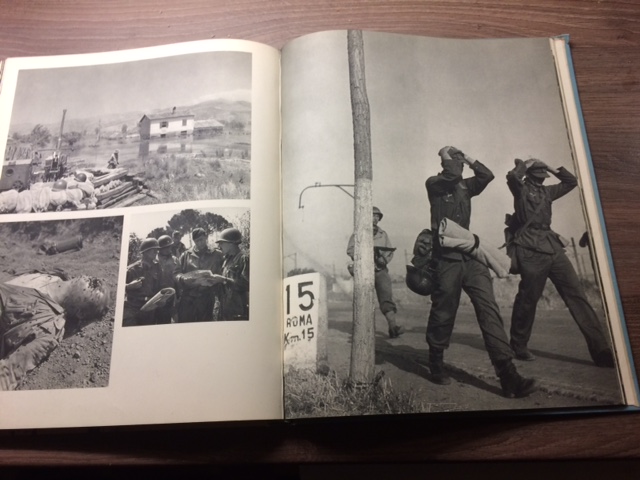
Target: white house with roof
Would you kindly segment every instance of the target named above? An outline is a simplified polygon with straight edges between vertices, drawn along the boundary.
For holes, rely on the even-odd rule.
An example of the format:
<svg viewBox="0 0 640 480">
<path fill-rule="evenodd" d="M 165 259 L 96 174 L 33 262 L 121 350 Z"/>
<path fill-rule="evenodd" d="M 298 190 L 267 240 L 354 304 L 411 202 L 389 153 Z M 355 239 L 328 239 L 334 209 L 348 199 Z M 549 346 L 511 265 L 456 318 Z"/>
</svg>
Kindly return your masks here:
<svg viewBox="0 0 640 480">
<path fill-rule="evenodd" d="M 195 116 L 187 112 L 179 112 L 173 109 L 174 111 L 164 114 L 143 115 L 138 124 L 140 134 L 140 138 L 144 140 L 152 138 L 163 138 L 173 136 L 187 136 L 193 134 L 195 121 Z"/>
</svg>

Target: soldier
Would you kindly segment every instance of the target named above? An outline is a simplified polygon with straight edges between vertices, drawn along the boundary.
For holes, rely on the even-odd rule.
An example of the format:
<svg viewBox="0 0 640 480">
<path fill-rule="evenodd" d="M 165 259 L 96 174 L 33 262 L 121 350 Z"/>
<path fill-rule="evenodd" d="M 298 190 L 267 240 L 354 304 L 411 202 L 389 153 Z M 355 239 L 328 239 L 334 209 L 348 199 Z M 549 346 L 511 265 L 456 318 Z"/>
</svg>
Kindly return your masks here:
<svg viewBox="0 0 640 480">
<path fill-rule="evenodd" d="M 115 149 L 110 158 L 108 162 L 107 168 L 110 169 L 115 169 L 119 164 L 119 150 Z"/>
<path fill-rule="evenodd" d="M 389 337 L 396 338 L 404 333 L 404 328 L 397 325 L 396 318 L 397 308 L 392 295 L 392 283 L 387 266 L 393 257 L 393 250 L 387 233 L 378 226 L 379 221 L 383 219 L 383 214 L 377 207 L 373 207 L 373 230 L 375 282 L 375 288 L 380 309 L 387 320 Z M 355 236 L 353 233 L 348 241 L 347 254 L 353 261 L 354 257 L 354 240 Z M 350 272 L 353 267 L 350 265 Z"/>
<path fill-rule="evenodd" d="M 158 240 L 159 247 L 158 256 L 158 260 L 161 270 L 160 285 L 160 289 L 169 288 L 175 289 L 175 272 L 178 267 L 178 261 L 172 252 L 173 241 L 169 235 L 163 235 Z M 175 297 L 173 297 L 163 306 L 156 309 L 156 324 L 167 324 L 172 323 L 172 319 L 175 315 Z"/>
<path fill-rule="evenodd" d="M 195 228 L 191 234 L 194 246 L 183 253 L 179 259 L 175 274 L 176 285 L 179 289 L 178 315 L 177 319 L 179 323 L 210 321 L 215 320 L 214 309 L 220 294 L 220 284 L 223 279 L 221 275 L 223 260 L 223 253 L 219 250 L 211 250 L 207 244 L 208 236 L 203 228 Z M 207 271 L 213 274 L 211 285 L 204 285 L 186 274 L 197 271 Z"/>
<path fill-rule="evenodd" d="M 581 331 L 586 341 L 590 355 L 597 366 L 611 368 L 615 366 L 613 355 L 598 317 L 588 301 L 575 271 L 564 251 L 565 245 L 560 236 L 550 228 L 552 213 L 552 202 L 573 190 L 577 184 L 577 178 L 563 167 L 555 169 L 536 159 L 522 160 L 516 159 L 514 169 L 507 173 L 507 183 L 514 197 L 515 217 L 515 253 L 521 279 L 515 299 L 511 322 L 511 344 L 518 359 L 529 361 L 536 359 L 527 347 L 531 335 L 537 304 L 542 294 L 547 278 L 551 280 Z M 559 184 L 544 186 L 544 180 L 549 177 L 548 171 L 560 180 Z"/>
<path fill-rule="evenodd" d="M 179 231 L 175 231 L 172 233 L 173 243 L 171 249 L 173 254 L 176 258 L 180 258 L 183 252 L 186 251 L 186 247 L 181 240 L 182 235 Z"/>
<path fill-rule="evenodd" d="M 151 325 L 155 323 L 154 311 L 146 312 L 140 311 L 140 308 L 160 290 L 161 269 L 157 259 L 159 247 L 158 241 L 154 238 L 148 238 L 141 242 L 140 249 L 141 259 L 130 265 L 127 270 L 125 291 L 126 293 L 123 316 L 123 326 L 147 325 Z"/>
<path fill-rule="evenodd" d="M 466 254 L 456 250 L 442 247 L 439 242 L 439 236 L 434 234 L 434 258 L 436 265 L 437 284 L 431 296 L 432 303 L 427 326 L 426 340 L 429 346 L 429 366 L 433 383 L 445 385 L 452 381 L 444 369 L 443 352 L 449 345 L 462 290 L 470 297 L 489 357 L 499 378 L 504 396 L 509 398 L 529 396 L 536 388 L 535 380 L 521 377 L 512 361 L 513 356 L 494 294 L 491 276 L 487 267 Z M 440 150 L 442 172 L 427 179 L 426 186 L 431 209 L 431 230 L 436 233 L 443 218 L 451 219 L 464 228 L 469 230 L 472 197 L 479 195 L 494 178 L 492 172 L 480 162 L 471 158 L 456 148 L 447 146 Z M 462 178 L 464 164 L 473 170 L 474 177 Z"/>
<path fill-rule="evenodd" d="M 249 320 L 249 255 L 244 253 L 239 246 L 242 241 L 242 234 L 237 228 L 227 228 L 221 232 L 220 237 L 216 242 L 224 257 L 224 262 L 222 267 L 223 285 L 223 292 L 221 297 L 220 320 Z"/>
</svg>

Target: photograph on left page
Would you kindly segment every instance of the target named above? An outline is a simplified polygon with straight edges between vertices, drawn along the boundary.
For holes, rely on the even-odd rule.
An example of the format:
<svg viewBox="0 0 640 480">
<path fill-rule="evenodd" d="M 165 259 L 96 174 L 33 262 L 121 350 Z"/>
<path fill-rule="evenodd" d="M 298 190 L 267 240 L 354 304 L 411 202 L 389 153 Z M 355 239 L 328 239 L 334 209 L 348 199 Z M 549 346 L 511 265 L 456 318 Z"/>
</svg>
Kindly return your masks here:
<svg viewBox="0 0 640 480">
<path fill-rule="evenodd" d="M 250 210 L 242 207 L 222 207 L 163 211 L 131 216 L 132 224 L 128 240 L 125 298 L 122 316 L 123 327 L 245 320 L 249 320 L 250 270 Z"/>
<path fill-rule="evenodd" d="M 123 220 L 121 216 L 80 219 L 0 223 L 0 247 L 3 259 L 0 274 L 0 390 L 33 390 L 108 387 L 114 324 L 114 315 Z"/>
<path fill-rule="evenodd" d="M 0 180 L 0 213 L 18 213 L 102 209 L 208 199 L 246 199 L 250 197 L 251 171 L 252 53 L 223 51 L 191 54 L 118 63 L 57 68 L 22 69 L 18 74 Z"/>
</svg>

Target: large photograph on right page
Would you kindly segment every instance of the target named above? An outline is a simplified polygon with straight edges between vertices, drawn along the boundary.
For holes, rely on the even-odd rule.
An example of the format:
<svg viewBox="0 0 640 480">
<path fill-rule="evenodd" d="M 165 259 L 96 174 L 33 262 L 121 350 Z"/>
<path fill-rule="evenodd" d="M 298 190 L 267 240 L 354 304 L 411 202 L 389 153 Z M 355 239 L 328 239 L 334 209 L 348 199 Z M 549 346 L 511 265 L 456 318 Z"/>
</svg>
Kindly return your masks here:
<svg viewBox="0 0 640 480">
<path fill-rule="evenodd" d="M 592 250 L 594 232 L 585 215 L 584 196 L 567 128 L 550 39 L 455 40 L 365 32 L 353 36 L 341 31 L 309 35 L 287 45 L 282 53 L 283 178 L 283 275 L 293 282 L 287 292 L 307 293 L 303 283 L 294 286 L 296 276 L 317 271 L 325 284 L 314 303 L 326 307 L 325 330 L 314 339 L 315 364 L 285 363 L 285 414 L 287 418 L 440 412 L 598 408 L 624 404 L 602 281 Z M 354 195 L 366 194 L 370 186 L 372 199 L 373 271 L 370 283 L 355 288 L 359 232 L 354 232 Z M 370 144 L 372 182 L 356 178 L 354 151 L 363 134 Z M 375 303 L 373 317 L 361 318 L 353 298 L 369 288 Z M 354 327 L 360 321 L 374 324 L 373 338 L 355 338 Z M 284 322 L 307 325 L 312 316 L 303 314 Z M 366 348 L 371 340 L 375 354 L 369 359 L 357 349 Z M 370 118 L 352 115 L 355 108 L 370 112 Z M 296 336 L 301 345 L 312 340 Z M 302 307 L 312 296 L 299 298 Z"/>
</svg>

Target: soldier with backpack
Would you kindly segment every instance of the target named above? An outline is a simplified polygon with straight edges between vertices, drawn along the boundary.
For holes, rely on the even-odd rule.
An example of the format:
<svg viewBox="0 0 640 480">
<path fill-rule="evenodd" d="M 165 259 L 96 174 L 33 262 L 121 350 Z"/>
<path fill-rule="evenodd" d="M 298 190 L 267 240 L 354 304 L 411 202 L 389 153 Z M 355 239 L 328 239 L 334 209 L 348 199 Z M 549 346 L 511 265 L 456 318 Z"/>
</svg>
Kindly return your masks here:
<svg viewBox="0 0 640 480">
<path fill-rule="evenodd" d="M 547 278 L 551 280 L 581 331 L 587 343 L 590 354 L 596 366 L 614 368 L 616 363 L 599 320 L 588 300 L 574 268 L 565 253 L 563 239 L 551 229 L 552 202 L 565 195 L 577 186 L 577 178 L 563 167 L 554 169 L 537 159 L 524 160 L 515 159 L 515 168 L 507 173 L 507 183 L 513 195 L 515 212 L 509 225 L 513 231 L 512 249 L 512 273 L 520 273 L 521 277 L 513 308 L 511 323 L 511 345 L 518 359 L 529 361 L 536 359 L 527 347 L 531 335 L 538 302 L 542 294 Z M 544 182 L 551 172 L 561 183 L 545 186 Z"/>
<path fill-rule="evenodd" d="M 470 297 L 488 354 L 499 378 L 504 396 L 510 398 L 527 396 L 537 389 L 535 380 L 521 377 L 512 361 L 514 354 L 509 344 L 493 289 L 491 276 L 487 267 L 466 253 L 440 245 L 439 238 L 435 234 L 433 255 L 437 281 L 431 297 L 432 303 L 428 321 L 426 337 L 429 348 L 429 365 L 432 381 L 437 384 L 445 385 L 452 382 L 444 367 L 443 357 L 444 351 L 449 345 L 462 291 Z M 444 218 L 452 220 L 465 229 L 469 229 L 471 214 L 471 199 L 480 194 L 493 179 L 493 174 L 485 165 L 473 159 L 454 147 L 447 146 L 440 150 L 442 172 L 427 179 L 426 187 L 431 209 L 431 230 L 435 233 Z M 473 172 L 473 177 L 463 178 L 463 168 L 466 164 Z"/>
</svg>

